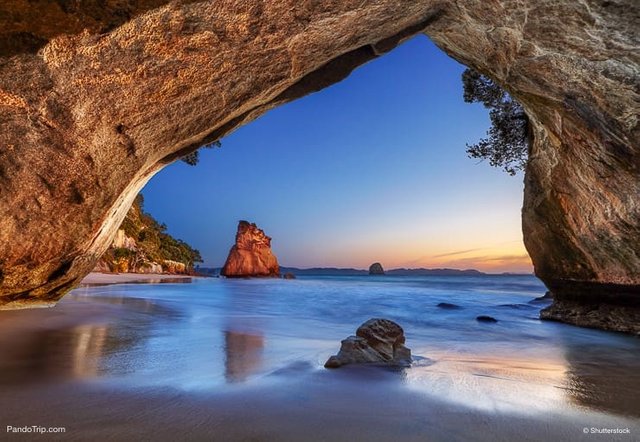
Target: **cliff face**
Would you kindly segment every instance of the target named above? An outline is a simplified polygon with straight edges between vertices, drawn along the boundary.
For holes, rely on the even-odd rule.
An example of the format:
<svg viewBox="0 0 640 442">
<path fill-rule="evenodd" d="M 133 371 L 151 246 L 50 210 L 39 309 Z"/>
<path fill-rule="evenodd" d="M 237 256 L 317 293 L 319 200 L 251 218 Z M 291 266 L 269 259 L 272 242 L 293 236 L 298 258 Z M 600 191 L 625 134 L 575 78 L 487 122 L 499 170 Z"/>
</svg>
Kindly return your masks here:
<svg viewBox="0 0 640 442">
<path fill-rule="evenodd" d="M 103 272 L 140 273 L 162 273 L 183 274 L 193 272 L 193 266 L 195 262 L 202 262 L 199 252 L 180 240 L 174 238 L 165 232 L 166 226 L 157 222 L 152 216 L 144 212 L 142 195 L 138 195 L 117 232 L 113 242 L 98 262 L 94 270 Z"/>
<path fill-rule="evenodd" d="M 558 319 L 579 323 L 568 311 L 572 305 L 604 304 L 640 308 L 640 168 L 638 23 L 640 6 L 636 0 L 599 1 L 547 0 L 455 0 L 300 2 L 294 0 L 120 1 L 97 8 L 95 2 L 25 2 L 13 0 L 0 4 L 0 208 L 0 302 L 6 309 L 56 301 L 90 270 L 109 245 L 134 198 L 146 181 L 166 164 L 252 120 L 269 109 L 342 80 L 353 68 L 385 53 L 410 36 L 423 32 L 451 56 L 495 80 L 523 105 L 531 120 L 533 141 L 525 182 L 522 232 L 538 276 L 554 291 Z M 595 326 L 618 329 L 618 325 L 606 321 Z"/>
<path fill-rule="evenodd" d="M 239 221 L 235 242 L 230 251 L 224 266 L 221 270 L 222 275 L 228 277 L 279 277 L 279 267 L 277 259 L 271 250 L 271 238 L 265 235 L 265 233 L 254 224 L 246 221 Z"/>
</svg>

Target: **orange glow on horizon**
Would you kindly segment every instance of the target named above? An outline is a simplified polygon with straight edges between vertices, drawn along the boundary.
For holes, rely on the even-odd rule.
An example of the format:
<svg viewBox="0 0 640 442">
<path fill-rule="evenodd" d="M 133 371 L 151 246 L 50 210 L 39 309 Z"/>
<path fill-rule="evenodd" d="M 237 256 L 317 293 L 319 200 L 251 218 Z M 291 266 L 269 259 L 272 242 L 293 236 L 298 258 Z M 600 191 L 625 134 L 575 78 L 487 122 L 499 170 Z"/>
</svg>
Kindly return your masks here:
<svg viewBox="0 0 640 442">
<path fill-rule="evenodd" d="M 516 273 L 533 273 L 533 266 L 531 260 L 524 247 L 520 248 L 500 249 L 499 248 L 483 249 L 474 249 L 465 251 L 453 252 L 422 257 L 416 260 L 404 260 L 399 257 L 387 260 L 390 264 L 384 268 L 396 268 L 400 267 L 413 268 L 435 268 L 474 269 L 489 273 L 515 272 Z"/>
<path fill-rule="evenodd" d="M 533 273 L 533 266 L 530 258 L 521 240 L 507 242 L 493 246 L 482 247 L 478 246 L 459 250 L 448 249 L 443 246 L 436 248 L 434 244 L 422 245 L 415 243 L 405 246 L 397 243 L 372 245 L 350 248 L 348 244 L 343 250 L 333 250 L 327 256 L 300 267 L 351 267 L 367 269 L 372 262 L 380 262 L 385 269 L 404 268 L 431 268 L 474 269 L 488 273 Z M 423 250 L 433 250 L 427 254 Z M 287 265 L 285 260 L 282 265 Z"/>
</svg>

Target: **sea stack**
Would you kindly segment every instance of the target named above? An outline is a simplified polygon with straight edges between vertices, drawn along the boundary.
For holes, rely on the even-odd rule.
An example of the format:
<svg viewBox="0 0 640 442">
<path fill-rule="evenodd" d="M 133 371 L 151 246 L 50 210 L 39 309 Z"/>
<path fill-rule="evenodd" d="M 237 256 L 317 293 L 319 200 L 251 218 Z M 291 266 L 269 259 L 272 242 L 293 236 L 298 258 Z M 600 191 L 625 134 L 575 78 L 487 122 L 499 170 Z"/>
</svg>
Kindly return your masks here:
<svg viewBox="0 0 640 442">
<path fill-rule="evenodd" d="M 372 264 L 369 268 L 369 275 L 384 275 L 385 273 L 381 263 L 377 262 Z"/>
<path fill-rule="evenodd" d="M 242 220 L 238 225 L 235 241 L 235 243 L 231 248 L 227 259 L 224 266 L 221 271 L 221 275 L 228 277 L 279 277 L 279 267 L 277 259 L 271 249 L 271 238 L 267 235 L 253 223 Z"/>
</svg>

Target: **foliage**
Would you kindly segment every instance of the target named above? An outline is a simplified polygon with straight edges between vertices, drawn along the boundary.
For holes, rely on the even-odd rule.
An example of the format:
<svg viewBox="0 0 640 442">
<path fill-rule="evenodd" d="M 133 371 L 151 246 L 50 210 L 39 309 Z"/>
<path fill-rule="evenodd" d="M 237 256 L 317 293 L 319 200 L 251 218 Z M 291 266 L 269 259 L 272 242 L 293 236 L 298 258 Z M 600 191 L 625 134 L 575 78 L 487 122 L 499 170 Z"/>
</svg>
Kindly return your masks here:
<svg viewBox="0 0 640 442">
<path fill-rule="evenodd" d="M 136 198 L 131 208 L 121 226 L 126 235 L 136 240 L 137 250 L 131 250 L 124 248 L 111 249 L 104 257 L 112 261 L 112 266 L 123 268 L 123 259 L 127 261 L 131 270 L 136 271 L 138 265 L 142 264 L 146 261 L 153 261 L 161 264 L 165 259 L 184 263 L 188 271 L 192 271 L 195 263 L 203 261 L 199 251 L 193 248 L 185 242 L 174 238 L 166 232 L 167 226 L 159 222 L 143 210 L 144 202 L 143 197 L 140 193 Z"/>
<path fill-rule="evenodd" d="M 480 102 L 488 109 L 491 122 L 491 126 L 487 134 L 489 138 L 484 138 L 472 145 L 467 144 L 467 152 L 470 157 L 489 161 L 491 166 L 502 168 L 511 175 L 515 175 L 518 170 L 524 170 L 527 161 L 529 144 L 528 135 L 528 118 L 521 105 L 514 100 L 508 93 L 490 79 L 471 69 L 466 69 L 462 75 L 465 102 Z"/>
<path fill-rule="evenodd" d="M 180 159 L 189 165 L 194 166 L 198 164 L 199 160 L 199 149 L 190 153 Z M 217 148 L 221 147 L 221 142 L 218 140 L 201 147 L 202 148 Z"/>
<path fill-rule="evenodd" d="M 113 250 L 113 255 L 115 259 L 127 258 L 128 259 L 134 253 L 133 251 L 126 248 L 117 248 Z"/>
</svg>

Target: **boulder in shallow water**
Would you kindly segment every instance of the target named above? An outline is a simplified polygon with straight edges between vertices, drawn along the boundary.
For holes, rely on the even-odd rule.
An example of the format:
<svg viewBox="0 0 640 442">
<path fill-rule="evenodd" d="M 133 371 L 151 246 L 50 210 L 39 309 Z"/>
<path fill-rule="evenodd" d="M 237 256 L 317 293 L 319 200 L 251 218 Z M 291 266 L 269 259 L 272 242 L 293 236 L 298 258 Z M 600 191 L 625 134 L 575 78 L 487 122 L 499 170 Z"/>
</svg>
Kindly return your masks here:
<svg viewBox="0 0 640 442">
<path fill-rule="evenodd" d="M 296 279 L 296 278 L 295 274 L 291 273 L 292 272 L 288 272 L 283 275 L 283 279 Z"/>
<path fill-rule="evenodd" d="M 497 323 L 498 321 L 498 320 L 490 316 L 484 315 L 479 315 L 481 316 L 477 316 L 476 319 L 478 322 L 493 323 Z"/>
<path fill-rule="evenodd" d="M 450 303 L 444 302 L 440 302 L 442 303 L 437 304 L 437 307 L 442 309 L 453 310 L 462 309 L 462 307 L 458 305 Z"/>
<path fill-rule="evenodd" d="M 410 349 L 404 346 L 405 338 L 403 329 L 396 323 L 386 319 L 375 318 L 367 321 L 358 328 L 355 336 L 350 336 L 341 342 L 341 347 L 338 354 L 330 357 L 325 364 L 325 368 L 336 368 L 349 364 L 368 364 L 373 363 L 398 366 L 409 366 L 412 360 Z"/>
<path fill-rule="evenodd" d="M 372 264 L 369 268 L 369 275 L 384 275 L 385 273 L 381 263 L 377 262 Z"/>
</svg>

